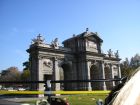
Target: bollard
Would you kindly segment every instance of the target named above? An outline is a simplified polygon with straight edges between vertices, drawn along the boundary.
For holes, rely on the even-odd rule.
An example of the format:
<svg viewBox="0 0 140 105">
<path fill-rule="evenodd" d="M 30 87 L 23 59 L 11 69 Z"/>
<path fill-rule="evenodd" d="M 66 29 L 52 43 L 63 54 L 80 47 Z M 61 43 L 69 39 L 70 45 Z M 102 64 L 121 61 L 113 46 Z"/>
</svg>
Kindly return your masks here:
<svg viewBox="0 0 140 105">
<path fill-rule="evenodd" d="M 104 105 L 103 102 L 102 98 L 101 100 L 100 98 L 96 103 L 96 105 Z"/>
<path fill-rule="evenodd" d="M 50 105 L 47 100 L 43 99 L 41 100 L 36 101 L 36 105 Z"/>
<path fill-rule="evenodd" d="M 45 92 L 44 92 L 48 97 L 48 101 L 50 104 L 51 100 L 51 93 L 52 95 L 51 88 L 51 80 L 47 80 L 45 84 Z"/>
</svg>

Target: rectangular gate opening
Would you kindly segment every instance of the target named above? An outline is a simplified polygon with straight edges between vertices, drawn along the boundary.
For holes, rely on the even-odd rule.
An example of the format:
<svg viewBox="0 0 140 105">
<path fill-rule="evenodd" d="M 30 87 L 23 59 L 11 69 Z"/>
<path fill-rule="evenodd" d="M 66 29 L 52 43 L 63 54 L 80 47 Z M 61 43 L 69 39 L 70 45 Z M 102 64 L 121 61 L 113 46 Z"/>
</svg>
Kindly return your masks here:
<svg viewBox="0 0 140 105">
<path fill-rule="evenodd" d="M 45 74 L 44 77 L 44 81 L 51 80 L 52 80 L 52 75 L 49 75 Z"/>
</svg>

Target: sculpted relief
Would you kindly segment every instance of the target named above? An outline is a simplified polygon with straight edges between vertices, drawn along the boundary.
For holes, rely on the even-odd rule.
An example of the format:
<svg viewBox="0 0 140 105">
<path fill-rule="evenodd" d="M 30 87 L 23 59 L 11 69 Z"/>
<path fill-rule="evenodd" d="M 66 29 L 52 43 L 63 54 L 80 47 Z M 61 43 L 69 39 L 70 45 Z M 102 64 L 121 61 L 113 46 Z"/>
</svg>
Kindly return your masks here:
<svg viewBox="0 0 140 105">
<path fill-rule="evenodd" d="M 53 70 L 53 62 L 49 59 L 44 59 L 43 62 L 43 72 L 46 74 L 52 74 Z"/>
</svg>

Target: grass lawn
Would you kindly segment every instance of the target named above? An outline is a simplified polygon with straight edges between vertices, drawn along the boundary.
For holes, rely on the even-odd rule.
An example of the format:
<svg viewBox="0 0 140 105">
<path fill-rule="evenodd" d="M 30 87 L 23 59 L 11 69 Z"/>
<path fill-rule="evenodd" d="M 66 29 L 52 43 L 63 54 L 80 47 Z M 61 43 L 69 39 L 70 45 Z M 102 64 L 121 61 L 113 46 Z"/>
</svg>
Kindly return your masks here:
<svg viewBox="0 0 140 105">
<path fill-rule="evenodd" d="M 107 94 L 82 94 L 78 95 L 66 95 L 56 96 L 62 98 L 62 99 L 66 99 L 69 103 L 71 105 L 96 105 L 96 101 L 99 99 L 105 100 L 104 99 L 106 98 Z M 36 101 L 37 100 L 33 100 L 29 101 L 25 101 L 20 103 L 29 103 L 33 105 L 34 104 L 35 105 Z"/>
<path fill-rule="evenodd" d="M 61 96 L 61 98 L 66 98 L 68 101 L 70 105 L 96 105 L 96 101 L 99 99 L 100 99 L 104 100 L 107 95 L 108 94 L 101 94 L 103 95 L 99 94 L 101 95 L 95 94 L 85 94 L 81 95 L 73 95 L 65 96 Z"/>
</svg>

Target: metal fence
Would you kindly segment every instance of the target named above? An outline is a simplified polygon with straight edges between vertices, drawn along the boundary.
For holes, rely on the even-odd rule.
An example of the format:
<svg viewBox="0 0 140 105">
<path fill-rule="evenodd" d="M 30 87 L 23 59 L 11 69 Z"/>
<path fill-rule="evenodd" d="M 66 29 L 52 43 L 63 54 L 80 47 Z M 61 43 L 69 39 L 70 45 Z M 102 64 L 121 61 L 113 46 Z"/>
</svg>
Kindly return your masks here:
<svg viewBox="0 0 140 105">
<path fill-rule="evenodd" d="M 103 94 L 107 94 L 111 91 L 50 91 L 52 90 L 48 91 L 8 91 L 0 90 L 0 94 L 33 94 L 31 95 L 40 94 L 101 94 L 105 93 Z M 127 78 L 119 78 L 117 79 L 103 79 L 87 80 L 55 80 L 49 81 L 51 84 L 56 83 L 73 83 L 88 82 L 104 82 L 119 81 L 123 81 Z M 48 86 L 48 82 L 46 81 L 0 81 L 0 84 L 35 84 L 44 83 L 44 86 Z"/>
</svg>

